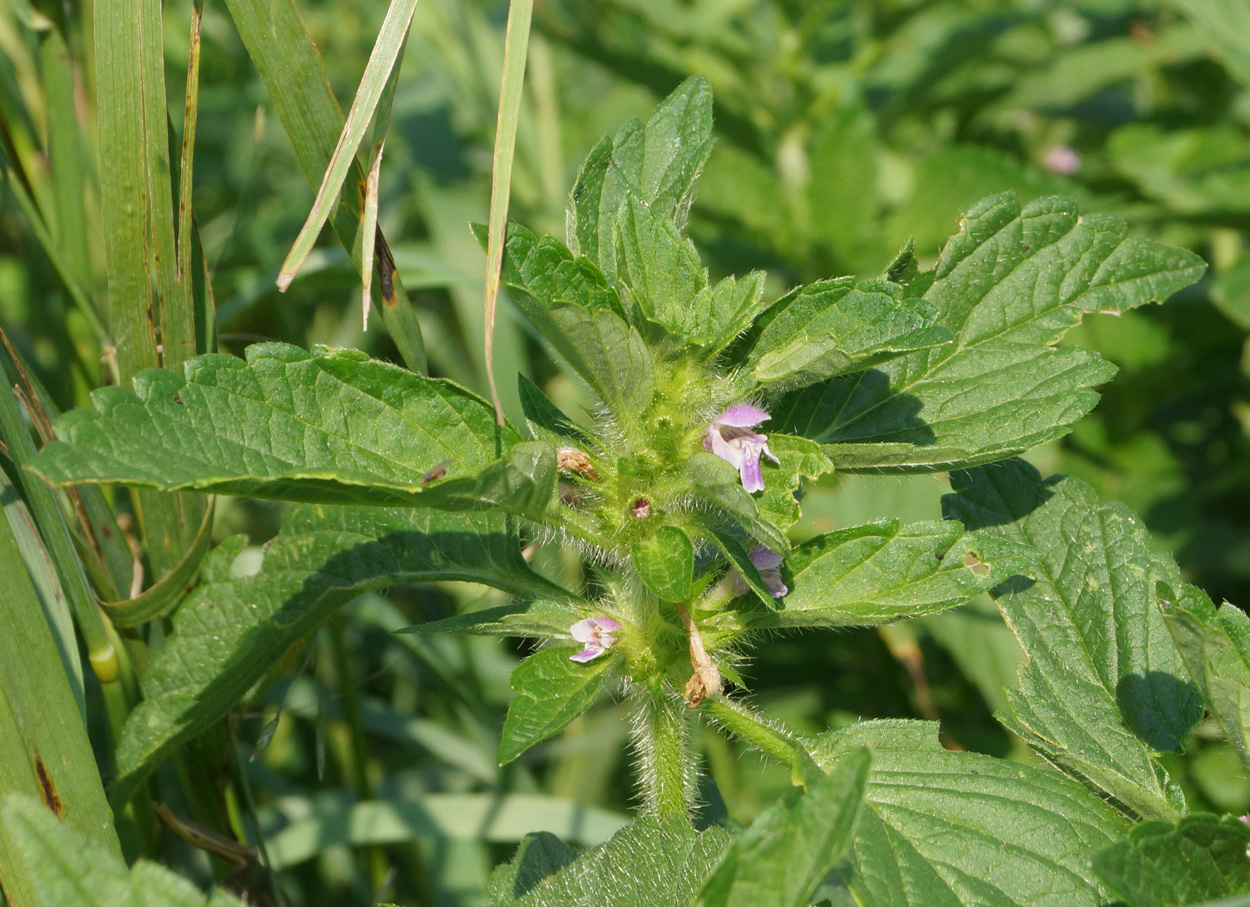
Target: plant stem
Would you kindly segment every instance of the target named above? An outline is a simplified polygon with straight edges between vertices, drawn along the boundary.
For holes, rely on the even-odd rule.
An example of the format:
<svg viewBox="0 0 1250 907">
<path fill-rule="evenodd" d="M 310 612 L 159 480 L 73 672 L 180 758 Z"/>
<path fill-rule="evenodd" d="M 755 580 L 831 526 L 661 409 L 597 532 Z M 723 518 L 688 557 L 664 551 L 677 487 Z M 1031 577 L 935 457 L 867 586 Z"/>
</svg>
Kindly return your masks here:
<svg viewBox="0 0 1250 907">
<path fill-rule="evenodd" d="M 636 699 L 635 740 L 645 812 L 662 818 L 688 815 L 694 794 L 692 758 L 688 751 L 688 731 L 684 704 L 680 698 L 662 687 L 654 689 L 643 687 Z"/>
</svg>

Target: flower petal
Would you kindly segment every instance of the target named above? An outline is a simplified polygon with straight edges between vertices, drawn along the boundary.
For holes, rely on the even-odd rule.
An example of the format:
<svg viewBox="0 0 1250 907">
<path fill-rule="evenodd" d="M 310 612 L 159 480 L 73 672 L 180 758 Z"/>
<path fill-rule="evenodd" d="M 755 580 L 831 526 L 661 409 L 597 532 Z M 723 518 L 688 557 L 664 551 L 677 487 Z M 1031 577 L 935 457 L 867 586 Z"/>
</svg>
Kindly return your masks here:
<svg viewBox="0 0 1250 907">
<path fill-rule="evenodd" d="M 724 411 L 713 420 L 712 424 L 742 428 L 750 428 L 770 419 L 770 415 L 765 411 L 748 404 L 741 404 Z"/>
<path fill-rule="evenodd" d="M 594 644 L 590 644 L 581 652 L 570 656 L 570 660 L 579 663 L 586 663 L 596 658 L 604 653 L 605 648 Z"/>
</svg>

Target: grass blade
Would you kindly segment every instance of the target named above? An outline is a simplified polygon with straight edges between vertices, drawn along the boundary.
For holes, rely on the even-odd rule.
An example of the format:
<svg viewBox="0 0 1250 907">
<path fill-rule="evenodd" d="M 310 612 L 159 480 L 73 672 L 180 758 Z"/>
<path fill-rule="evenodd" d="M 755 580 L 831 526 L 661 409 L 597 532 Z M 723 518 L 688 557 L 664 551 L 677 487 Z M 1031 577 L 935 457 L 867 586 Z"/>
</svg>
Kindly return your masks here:
<svg viewBox="0 0 1250 907">
<path fill-rule="evenodd" d="M 293 279 L 316 240 L 352 166 L 357 162 L 355 157 L 403 46 L 418 0 L 392 0 L 353 104 L 349 111 L 337 145 L 332 154 L 309 215 L 284 262 L 277 281 L 280 290 L 285 290 Z"/>
<path fill-rule="evenodd" d="M 291 0 L 226 0 L 227 7 L 249 54 L 259 72 L 308 181 L 318 186 L 328 167 L 345 119 L 329 87 L 324 66 Z M 377 294 L 386 326 L 406 365 L 415 372 L 426 373 L 427 361 L 422 332 L 395 268 L 394 259 L 380 231 L 375 237 L 375 253 L 379 275 Z M 362 270 L 359 233 L 363 226 L 361 195 L 356 188 L 366 179 L 353 158 L 348 163 L 357 167 L 355 184 L 345 187 L 328 217 L 358 270 Z"/>
<path fill-rule="evenodd" d="M 504 63 L 494 156 L 490 215 L 488 227 L 488 256 L 485 298 L 485 363 L 488 382 L 498 425 L 504 425 L 505 417 L 496 386 L 493 367 L 494 326 L 503 254 L 504 230 L 508 209 L 512 169 L 533 6 L 532 0 L 513 0 L 510 7 L 505 43 Z"/>
</svg>

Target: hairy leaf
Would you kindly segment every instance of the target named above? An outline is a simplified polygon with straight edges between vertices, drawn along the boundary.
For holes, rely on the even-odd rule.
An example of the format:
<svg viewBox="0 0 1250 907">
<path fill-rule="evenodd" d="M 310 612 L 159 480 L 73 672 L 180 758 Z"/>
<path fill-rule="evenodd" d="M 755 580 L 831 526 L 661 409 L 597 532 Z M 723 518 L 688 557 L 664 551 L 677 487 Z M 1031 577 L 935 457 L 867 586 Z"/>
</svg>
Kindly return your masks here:
<svg viewBox="0 0 1250 907">
<path fill-rule="evenodd" d="M 1240 818 L 1199 813 L 1186 816 L 1174 824 L 1160 821 L 1145 822 L 1133 828 L 1129 838 L 1093 856 L 1094 869 L 1116 896 L 1134 907 L 1182 907 L 1237 895 L 1250 895 L 1250 859 L 1246 856 L 1250 841 L 1250 828 Z"/>
<path fill-rule="evenodd" d="M 872 625 L 944 611 L 962 604 L 1028 566 L 1034 555 L 1029 549 L 979 533 L 968 532 L 956 521 L 930 521 L 901 526 L 896 519 L 826 533 L 795 547 L 786 559 L 783 574 L 790 592 L 778 602 L 780 609 L 771 614 L 752 614 L 751 624 L 763 627 L 838 626 Z"/>
<path fill-rule="evenodd" d="M 698 452 L 691 457 L 686 472 L 691 491 L 697 496 L 712 505 L 736 523 L 753 539 L 779 553 L 788 550 L 789 542 L 776 526 L 762 519 L 754 497 L 744 489 L 739 475 L 732 465 L 711 453 Z"/>
<path fill-rule="evenodd" d="M 817 738 L 812 755 L 827 768 L 864 745 L 872 752 L 872 766 L 854 837 L 850 868 L 843 875 L 863 907 L 956 907 L 969 903 L 1033 907 L 1102 907 L 1108 894 L 1089 866 L 1089 854 L 1123 839 L 1128 823 L 1088 789 L 1054 772 L 973 753 L 946 751 L 939 743 L 936 723 L 874 720 Z"/>
<path fill-rule="evenodd" d="M 34 799 L 18 795 L 11 795 L 4 800 L 0 814 L 6 833 L 13 840 L 17 855 L 31 876 L 38 900 L 29 907 L 113 907 L 121 904 L 147 907 L 242 907 L 243 902 L 223 891 L 218 891 L 209 899 L 195 885 L 157 864 L 141 860 L 129 869 L 120 857 L 60 821 L 44 806 Z"/>
<path fill-rule="evenodd" d="M 496 428 L 491 407 L 475 395 L 448 382 L 418 376 L 355 351 L 319 349 L 309 353 L 287 344 L 268 343 L 249 346 L 246 361 L 217 353 L 188 361 L 184 379 L 160 369 L 136 376 L 134 393 L 111 387 L 94 393 L 95 411 L 74 411 L 57 420 L 59 438 L 36 457 L 31 468 L 55 484 L 117 482 L 169 490 L 194 489 L 241 495 L 322 503 L 365 503 L 462 509 L 497 508 L 530 515 L 540 514 L 554 486 L 554 457 L 537 448 L 491 466 L 496 456 Z M 501 428 L 505 450 L 519 440 L 513 428 Z"/>
<path fill-rule="evenodd" d="M 1250 768 L 1250 618 L 1239 608 L 1226 604 L 1217 609 L 1204 593 L 1190 585 L 1180 585 L 1177 594 L 1165 587 L 1161 590 L 1166 624 L 1206 708 L 1218 723 L 1246 766 Z"/>
<path fill-rule="evenodd" d="M 695 552 L 692 542 L 681 529 L 671 526 L 662 526 L 649 538 L 632 546 L 632 559 L 639 576 L 648 589 L 663 601 L 672 602 L 689 602 L 695 562 Z"/>
<path fill-rule="evenodd" d="M 125 724 L 117 750 L 118 776 L 111 791 L 115 803 L 124 801 L 167 751 L 225 715 L 291 646 L 344 603 L 362 592 L 404 582 L 459 580 L 488 584 L 523 597 L 575 600 L 573 596 L 528 570 L 501 515 L 449 514 L 428 511 L 306 505 L 293 510 L 278 537 L 268 545 L 260 572 L 249 576 L 234 576 L 231 565 L 245 543 L 241 537 L 227 540 L 204 561 L 200 584 L 174 616 L 174 635 L 154 659 L 141 680 L 145 697 Z"/>
<path fill-rule="evenodd" d="M 561 647 L 540 650 L 523 662 L 511 673 L 510 686 L 518 695 L 509 707 L 502 733 L 498 756 L 501 765 L 511 762 L 531 747 L 558 732 L 591 705 L 602 686 L 613 659 L 605 655 L 584 664 L 571 661 L 569 656 L 577 650 Z"/>
<path fill-rule="evenodd" d="M 944 499 L 945 512 L 984 534 L 1034 547 L 1040 556 L 1028 575 L 991 591 L 1030 660 L 1020 671 L 1020 689 L 1009 694 L 1010 712 L 1004 722 L 1050 760 L 1145 818 L 1176 818 L 1185 811 L 1183 797 L 1154 758 L 1156 753 L 1180 748 L 1203 709 L 1155 601 L 1156 582 L 1176 583 L 1180 576 L 1171 560 L 1152 554 L 1145 530 L 1123 504 L 1100 504 L 1091 488 L 1073 479 L 1058 476 L 1044 481 L 1029 463 L 1015 461 L 952 474 L 953 494 Z"/>
<path fill-rule="evenodd" d="M 916 279 L 928 286 L 922 297 L 938 312 L 937 323 L 955 335 L 954 343 L 920 350 L 862 372 L 825 381 L 789 395 L 771 411 L 779 427 L 822 442 L 840 470 L 926 471 L 981 464 L 1009 456 L 1065 434 L 1098 400 L 1092 388 L 1110 378 L 1115 369 L 1090 351 L 1052 346 L 1086 311 L 1122 311 L 1154 299 L 1163 299 L 1197 279 L 1206 267 L 1196 255 L 1128 234 L 1124 222 L 1104 214 L 1078 215 L 1074 202 L 1061 196 L 1039 199 L 1022 208 L 1010 193 L 987 198 L 969 210 L 932 271 Z"/>
<path fill-rule="evenodd" d="M 697 833 L 685 817 L 659 820 L 648 816 L 632 823 L 599 847 L 581 853 L 545 832 L 529 837 L 522 844 L 512 862 L 495 870 L 490 881 L 489 891 L 494 907 L 653 907 L 689 904 L 730 840 L 728 832 L 716 826 Z"/>
<path fill-rule="evenodd" d="M 700 893 L 699 907 L 807 907 L 817 886 L 840 859 L 851 842 L 852 831 L 865 790 L 871 760 L 867 749 L 863 749 L 839 761 L 835 768 L 804 791 L 793 790 L 764 812 L 731 844 Z"/>
<path fill-rule="evenodd" d="M 693 196 L 693 185 L 712 148 L 712 97 L 707 79 L 698 76 L 686 80 L 654 110 L 645 123 L 635 119 L 625 124 L 611 140 L 605 138 L 590 153 L 573 188 L 566 214 L 567 241 L 574 253 L 594 260 L 611 280 L 617 273 L 614 233 L 619 213 L 629 197 L 642 202 L 655 214 L 669 220 L 679 229 L 683 227 Z"/>
<path fill-rule="evenodd" d="M 851 372 L 860 371 L 915 350 L 947 344 L 953 340 L 953 332 L 935 322 L 936 310 L 922 299 L 904 298 L 903 287 L 882 280 L 857 284 L 852 277 L 819 282 L 794 291 L 775 304 L 764 317 L 769 319 L 752 348 L 746 364 L 755 379 L 764 385 L 801 386 Z"/>
</svg>

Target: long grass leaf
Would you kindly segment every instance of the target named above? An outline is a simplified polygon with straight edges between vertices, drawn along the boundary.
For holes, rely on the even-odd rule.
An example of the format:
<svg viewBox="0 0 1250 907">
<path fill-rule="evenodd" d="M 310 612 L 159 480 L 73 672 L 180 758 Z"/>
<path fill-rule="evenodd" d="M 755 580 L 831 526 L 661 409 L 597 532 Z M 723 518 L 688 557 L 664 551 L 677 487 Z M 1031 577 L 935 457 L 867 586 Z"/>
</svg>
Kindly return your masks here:
<svg viewBox="0 0 1250 907">
<path fill-rule="evenodd" d="M 357 162 L 355 157 L 406 39 L 407 32 L 417 5 L 417 0 L 393 0 L 388 11 L 337 145 L 332 155 L 309 215 L 284 262 L 277 281 L 279 288 L 286 290 L 317 238 L 352 166 Z"/>
<path fill-rule="evenodd" d="M 247 50 L 259 72 L 308 181 L 319 186 L 328 167 L 344 123 L 342 112 L 330 89 L 323 64 L 291 0 L 225 0 L 228 8 Z M 419 373 L 427 372 L 427 359 L 420 326 L 405 292 L 387 244 L 380 231 L 376 235 L 375 255 L 380 279 L 375 286 L 385 324 L 408 368 Z M 361 193 L 357 191 L 366 178 L 352 156 L 349 166 L 356 166 L 355 183 L 344 188 L 330 214 L 330 221 L 359 272 L 362 265 L 358 235 L 363 226 Z"/>
<path fill-rule="evenodd" d="M 502 265 L 504 229 L 509 201 L 512 169 L 533 6 L 532 0 L 513 0 L 510 7 L 505 43 L 504 63 L 494 156 L 491 203 L 488 231 L 488 248 L 485 299 L 485 362 L 488 382 L 498 424 L 502 426 L 505 420 L 503 409 L 496 386 L 493 367 L 494 326 Z"/>
</svg>

